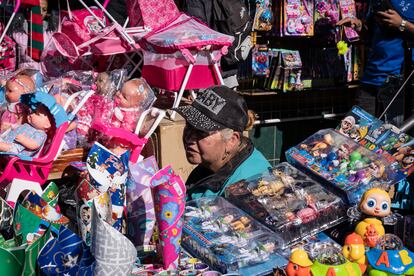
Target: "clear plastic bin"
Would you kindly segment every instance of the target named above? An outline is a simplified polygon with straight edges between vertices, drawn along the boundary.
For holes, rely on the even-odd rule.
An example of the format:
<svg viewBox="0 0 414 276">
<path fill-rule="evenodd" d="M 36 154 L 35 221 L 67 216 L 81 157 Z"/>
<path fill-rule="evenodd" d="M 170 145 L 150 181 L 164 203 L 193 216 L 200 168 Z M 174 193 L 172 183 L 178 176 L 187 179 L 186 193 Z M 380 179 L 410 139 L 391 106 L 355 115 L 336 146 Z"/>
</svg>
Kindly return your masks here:
<svg viewBox="0 0 414 276">
<path fill-rule="evenodd" d="M 199 199 L 193 200 L 187 203 L 185 215 L 185 224 L 183 230 L 182 246 L 193 255 L 209 265 L 210 267 L 223 273 L 236 272 L 242 275 L 265 275 L 272 272 L 273 268 L 277 266 L 280 267 L 287 265 L 287 260 L 275 252 L 277 250 L 285 247 L 283 240 L 276 234 L 265 227 L 241 210 L 230 203 L 222 197 L 205 197 Z"/>
<path fill-rule="evenodd" d="M 288 163 L 281 163 L 270 171 L 233 184 L 226 188 L 225 193 L 227 199 L 245 211 L 281 236 L 286 244 L 292 244 L 306 237 L 322 231 L 339 223 L 346 219 L 346 213 L 345 204 L 342 199 L 326 189 L 317 183 Z"/>
</svg>

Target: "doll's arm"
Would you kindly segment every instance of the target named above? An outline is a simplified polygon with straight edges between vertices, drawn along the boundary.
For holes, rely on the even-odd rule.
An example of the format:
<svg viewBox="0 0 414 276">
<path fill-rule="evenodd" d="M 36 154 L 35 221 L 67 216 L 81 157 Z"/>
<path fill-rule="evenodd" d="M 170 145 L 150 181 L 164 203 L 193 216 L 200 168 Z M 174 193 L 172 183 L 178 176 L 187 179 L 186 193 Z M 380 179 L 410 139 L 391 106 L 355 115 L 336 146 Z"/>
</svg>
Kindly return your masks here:
<svg viewBox="0 0 414 276">
<path fill-rule="evenodd" d="M 76 121 L 72 121 L 69 125 L 66 131 L 67 132 L 69 132 L 76 128 L 77 124 Z"/>
<path fill-rule="evenodd" d="M 21 134 L 20 134 L 16 136 L 15 141 L 22 145 L 27 149 L 33 151 L 39 149 L 41 145 L 39 142 L 31 138 Z"/>
<path fill-rule="evenodd" d="M 12 146 L 12 144 L 11 143 L 1 142 L 0 143 L 0 152 L 11 152 Z"/>
</svg>

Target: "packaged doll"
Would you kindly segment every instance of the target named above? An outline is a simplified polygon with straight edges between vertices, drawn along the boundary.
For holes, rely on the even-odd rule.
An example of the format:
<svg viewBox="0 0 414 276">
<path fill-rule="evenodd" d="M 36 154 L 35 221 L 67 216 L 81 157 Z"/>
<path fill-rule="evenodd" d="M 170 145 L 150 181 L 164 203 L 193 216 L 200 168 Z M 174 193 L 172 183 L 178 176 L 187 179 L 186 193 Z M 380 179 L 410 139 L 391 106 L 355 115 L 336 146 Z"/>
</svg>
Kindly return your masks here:
<svg viewBox="0 0 414 276">
<path fill-rule="evenodd" d="M 115 98 L 115 107 L 111 122 L 113 126 L 125 129 L 134 132 L 136 127 L 137 122 L 143 111 L 144 111 L 150 108 L 156 99 L 155 95 L 151 88 L 143 78 L 133 79 L 128 81 L 123 85 L 121 90 L 116 93 Z"/>
<path fill-rule="evenodd" d="M 6 82 L 5 89 L 6 109 L 3 113 L 1 117 L 0 124 L 0 134 L 11 128 L 15 128 L 23 123 L 27 112 L 24 107 L 19 101 L 20 95 L 34 91 L 35 85 L 33 81 L 29 76 L 23 75 L 18 75 L 11 78 Z"/>
<path fill-rule="evenodd" d="M 14 129 L 11 129 L 4 133 L 0 138 L 0 151 L 30 156 L 34 156 L 42 147 L 47 138 L 47 133 L 54 125 L 54 120 L 47 107 L 41 104 L 27 116 L 27 122 Z"/>
</svg>

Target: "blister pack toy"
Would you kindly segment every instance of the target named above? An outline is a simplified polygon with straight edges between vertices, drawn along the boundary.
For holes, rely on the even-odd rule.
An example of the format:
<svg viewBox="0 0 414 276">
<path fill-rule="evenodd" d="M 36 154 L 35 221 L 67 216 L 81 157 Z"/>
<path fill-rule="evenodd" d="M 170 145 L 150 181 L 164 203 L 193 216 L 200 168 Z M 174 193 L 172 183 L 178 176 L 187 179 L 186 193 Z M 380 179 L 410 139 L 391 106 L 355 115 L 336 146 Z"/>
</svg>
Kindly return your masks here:
<svg viewBox="0 0 414 276">
<path fill-rule="evenodd" d="M 252 71 L 255 76 L 268 76 L 269 74 L 269 53 L 268 49 L 266 45 L 256 45 L 256 46 L 252 51 Z"/>
<path fill-rule="evenodd" d="M 303 239 L 305 236 L 312 235 L 334 225 L 335 225 L 346 219 L 346 213 L 344 202 L 337 196 L 330 192 L 288 163 L 281 163 L 270 171 L 236 183 L 229 186 L 225 192 L 227 199 L 257 219 L 272 230 L 281 235 L 284 240 L 287 244 L 291 244 Z"/>
<path fill-rule="evenodd" d="M 317 132 L 298 145 L 287 150 L 286 155 L 289 162 L 304 167 L 325 179 L 346 197 L 350 204 L 358 203 L 363 193 L 369 188 L 380 185 L 384 187 L 388 187 L 393 184 L 404 178 L 404 174 L 401 173 L 399 164 L 395 162 L 391 162 L 382 155 L 376 154 L 363 147 L 351 139 L 331 129 L 325 129 Z"/>
<path fill-rule="evenodd" d="M 284 247 L 284 243 L 280 237 L 263 226 L 241 210 L 230 203 L 222 197 L 204 197 L 187 203 L 185 215 L 185 224 L 183 230 L 183 234 L 182 245 L 189 253 L 207 263 L 210 267 L 223 273 L 236 272 L 242 275 L 264 275 L 272 272 L 273 267 L 281 267 L 287 264 L 287 260 L 275 252 L 276 250 Z"/>
<path fill-rule="evenodd" d="M 337 127 L 336 129 L 342 134 L 351 138 L 362 146 L 370 150 L 387 158 L 391 163 L 395 162 L 401 167 L 401 173 L 407 176 L 414 171 L 414 140 L 410 135 L 403 133 L 396 127 L 390 124 L 387 124 L 368 113 L 359 107 L 354 106 Z"/>
<path fill-rule="evenodd" d="M 285 0 L 284 5 L 284 19 L 283 36 L 312 36 L 314 33 L 313 8 L 313 1 L 307 0 Z"/>
<path fill-rule="evenodd" d="M 254 19 L 253 26 L 254 30 L 261 31 L 270 31 L 272 27 L 273 16 L 272 7 L 272 2 L 269 0 L 256 0 L 256 11 Z"/>
</svg>

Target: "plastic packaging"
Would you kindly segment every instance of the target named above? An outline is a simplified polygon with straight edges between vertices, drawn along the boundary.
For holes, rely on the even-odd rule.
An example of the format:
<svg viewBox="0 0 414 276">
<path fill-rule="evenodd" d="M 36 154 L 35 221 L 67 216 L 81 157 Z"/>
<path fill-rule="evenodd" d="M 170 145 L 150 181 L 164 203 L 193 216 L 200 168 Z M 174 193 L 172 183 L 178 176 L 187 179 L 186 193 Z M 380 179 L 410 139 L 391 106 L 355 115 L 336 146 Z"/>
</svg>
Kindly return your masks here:
<svg viewBox="0 0 414 276">
<path fill-rule="evenodd" d="M 183 235 L 182 246 L 193 255 L 209 265 L 211 269 L 217 270 L 223 273 L 236 272 L 242 275 L 264 275 L 272 272 L 272 269 L 277 266 L 281 267 L 287 264 L 287 260 L 276 253 L 276 249 L 285 247 L 282 239 L 276 234 L 267 229 L 241 210 L 233 205 L 222 197 L 204 197 L 187 203 L 185 215 L 185 224 L 183 230 Z"/>
<path fill-rule="evenodd" d="M 357 204 L 365 191 L 374 186 L 381 186 L 385 189 L 404 178 L 404 174 L 401 173 L 399 165 L 392 157 L 388 158 L 376 154 L 361 146 L 348 137 L 346 137 L 331 129 L 325 129 L 317 132 L 298 145 L 287 150 L 286 156 L 289 163 L 306 168 L 326 180 L 347 198 L 350 204 Z"/>
<path fill-rule="evenodd" d="M 341 198 L 324 188 L 318 183 L 311 179 L 288 163 L 281 163 L 270 171 L 236 183 L 227 187 L 225 193 L 227 199 L 245 211 L 277 233 L 281 235 L 286 244 L 292 244 L 306 237 L 317 233 L 335 225 L 347 219 L 345 205 Z"/>
</svg>

